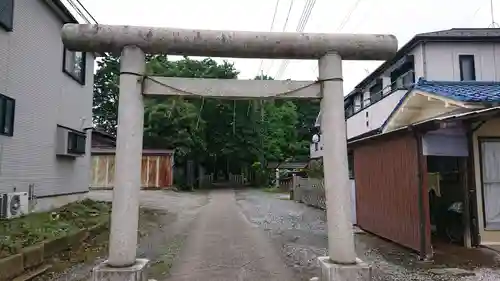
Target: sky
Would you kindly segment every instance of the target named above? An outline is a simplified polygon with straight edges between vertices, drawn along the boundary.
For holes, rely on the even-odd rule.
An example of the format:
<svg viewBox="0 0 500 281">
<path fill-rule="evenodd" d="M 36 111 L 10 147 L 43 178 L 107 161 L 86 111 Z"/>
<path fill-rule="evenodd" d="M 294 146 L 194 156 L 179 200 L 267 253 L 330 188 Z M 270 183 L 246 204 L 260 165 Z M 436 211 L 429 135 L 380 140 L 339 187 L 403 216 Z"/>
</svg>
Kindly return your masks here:
<svg viewBox="0 0 500 281">
<path fill-rule="evenodd" d="M 487 28 L 492 22 L 491 17 L 490 0 L 419 0 L 415 1 L 399 0 L 317 0 L 303 32 L 325 32 L 394 34 L 398 39 L 400 47 L 418 33 L 454 28 Z M 160 27 L 257 31 L 270 31 L 277 0 L 107 0 L 79 0 L 100 24 L 155 26 Z M 277 79 L 312 80 L 317 78 L 317 61 L 307 60 L 290 61 L 284 71 L 276 78 L 283 60 L 264 60 L 261 67 L 261 59 L 225 59 L 234 63 L 236 69 L 240 71 L 239 79 L 252 79 L 261 72 Z M 296 32 L 301 15 L 307 0 L 279 0 L 278 10 L 272 31 Z M 383 63 L 379 61 L 343 61 L 344 79 L 344 94 L 348 93 L 365 77 Z M 500 23 L 500 1 L 494 0 L 494 15 Z M 220 61 L 224 59 L 213 58 Z M 286 21 L 289 9 L 288 21 Z"/>
</svg>

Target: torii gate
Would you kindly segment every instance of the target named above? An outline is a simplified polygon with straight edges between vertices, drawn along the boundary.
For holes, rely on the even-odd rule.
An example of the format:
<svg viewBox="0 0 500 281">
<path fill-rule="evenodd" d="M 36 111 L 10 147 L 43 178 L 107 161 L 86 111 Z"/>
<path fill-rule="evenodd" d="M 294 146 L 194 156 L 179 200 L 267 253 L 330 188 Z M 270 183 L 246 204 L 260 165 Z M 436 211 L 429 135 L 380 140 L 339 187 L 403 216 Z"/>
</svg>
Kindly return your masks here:
<svg viewBox="0 0 500 281">
<path fill-rule="evenodd" d="M 348 176 L 346 135 L 343 97 L 342 60 L 385 60 L 391 58 L 397 50 L 397 39 L 391 35 L 255 32 L 241 31 L 197 30 L 126 26 L 65 24 L 62 31 L 62 39 L 66 48 L 73 51 L 96 52 L 121 52 L 120 95 L 118 118 L 115 188 L 113 194 L 109 251 L 108 261 L 94 269 L 94 280 L 147 280 L 143 270 L 147 265 L 147 260 L 136 259 L 141 155 L 143 135 L 143 95 L 190 95 L 234 99 L 277 98 L 299 98 L 312 99 L 321 98 L 322 126 L 324 145 L 324 176 L 327 205 L 329 257 L 320 258 L 323 273 L 322 280 L 370 280 L 370 269 L 356 258 L 350 212 L 350 185 Z M 163 53 L 176 55 L 278 59 L 319 59 L 319 81 L 229 80 L 159 77 L 147 77 L 145 71 L 145 53 Z"/>
</svg>

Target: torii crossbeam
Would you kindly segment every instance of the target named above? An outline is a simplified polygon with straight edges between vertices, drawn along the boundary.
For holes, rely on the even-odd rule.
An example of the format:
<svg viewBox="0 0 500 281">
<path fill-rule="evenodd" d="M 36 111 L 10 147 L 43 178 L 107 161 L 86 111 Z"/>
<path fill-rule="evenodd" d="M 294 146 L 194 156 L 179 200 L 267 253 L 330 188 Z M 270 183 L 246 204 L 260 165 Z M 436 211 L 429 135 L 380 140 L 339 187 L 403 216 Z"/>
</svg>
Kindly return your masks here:
<svg viewBox="0 0 500 281">
<path fill-rule="evenodd" d="M 108 260 L 94 270 L 94 280 L 146 280 L 144 274 L 139 274 L 147 262 L 136 259 L 141 155 L 143 132 L 143 95 L 193 95 L 197 96 L 238 99 L 273 98 L 321 98 L 322 125 L 324 145 L 324 176 L 327 205 L 329 257 L 320 258 L 323 275 L 321 280 L 370 280 L 370 268 L 360 263 L 355 254 L 350 211 L 350 187 L 348 175 L 346 135 L 343 100 L 342 60 L 385 60 L 391 58 L 397 50 L 397 39 L 391 35 L 351 34 L 293 33 L 178 29 L 128 26 L 66 24 L 61 32 L 65 47 L 73 51 L 98 52 L 121 52 L 120 99 L 118 117 L 117 148 L 109 254 Z M 253 81 L 151 77 L 145 74 L 145 53 L 162 53 L 176 55 L 279 59 L 319 59 L 319 81 L 283 81 L 263 80 Z"/>
</svg>

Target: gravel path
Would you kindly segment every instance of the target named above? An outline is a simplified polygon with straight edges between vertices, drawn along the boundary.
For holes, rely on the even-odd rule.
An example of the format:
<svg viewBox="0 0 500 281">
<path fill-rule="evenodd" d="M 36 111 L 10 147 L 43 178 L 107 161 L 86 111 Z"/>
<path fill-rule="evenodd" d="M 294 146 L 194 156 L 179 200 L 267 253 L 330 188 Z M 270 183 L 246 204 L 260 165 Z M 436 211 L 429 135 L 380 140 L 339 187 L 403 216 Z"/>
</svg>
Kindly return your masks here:
<svg viewBox="0 0 500 281">
<path fill-rule="evenodd" d="M 210 193 L 210 203 L 202 209 L 192 226 L 184 248 L 180 256 L 176 261 L 172 270 L 170 281 L 194 281 L 198 280 L 211 281 L 257 280 L 262 281 L 293 281 L 292 272 L 284 263 L 267 235 L 247 221 L 237 204 L 232 190 L 218 190 Z"/>
<path fill-rule="evenodd" d="M 326 215 L 324 211 L 312 208 L 299 203 L 288 200 L 279 195 L 266 193 L 256 190 L 239 190 L 236 197 L 247 219 L 267 232 L 274 242 L 275 247 L 281 250 L 282 255 L 288 266 L 293 268 L 301 280 L 307 280 L 314 276 L 319 276 L 319 268 L 316 261 L 316 257 L 326 255 L 327 251 Z M 457 264 L 421 264 L 415 255 L 395 245 L 365 233 L 355 234 L 356 251 L 361 259 L 371 264 L 373 268 L 374 280 L 394 281 L 423 280 L 478 281 L 487 281 L 500 280 L 500 270 L 492 268 L 462 267 Z M 493 262 L 498 269 L 498 260 Z"/>
</svg>

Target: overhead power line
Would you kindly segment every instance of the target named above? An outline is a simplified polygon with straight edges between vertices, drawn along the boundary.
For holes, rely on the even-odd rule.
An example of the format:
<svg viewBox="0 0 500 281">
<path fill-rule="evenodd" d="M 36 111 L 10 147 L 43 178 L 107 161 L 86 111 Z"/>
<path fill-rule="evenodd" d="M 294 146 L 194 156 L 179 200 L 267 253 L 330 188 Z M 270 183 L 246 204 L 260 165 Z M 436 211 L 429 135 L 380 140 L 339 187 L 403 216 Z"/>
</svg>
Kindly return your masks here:
<svg viewBox="0 0 500 281">
<path fill-rule="evenodd" d="M 359 6 L 359 5 L 362 0 L 357 0 L 349 10 L 346 15 L 343 19 L 339 25 L 336 30 L 336 32 L 341 32 L 345 27 L 350 20 L 352 16 L 356 10 Z M 318 66 L 317 63 L 314 69 L 314 73 L 318 71 Z"/>
<path fill-rule="evenodd" d="M 351 17 L 355 11 L 358 7 L 360 3 L 363 0 L 357 0 L 355 3 L 348 12 L 341 23 L 337 29 L 337 33 L 338 32 L 342 31 L 348 22 L 350 21 Z"/>
<path fill-rule="evenodd" d="M 295 0 L 291 0 L 288 11 L 284 25 L 282 30 L 283 32 L 285 31 L 288 24 L 288 21 L 293 7 L 294 1 Z"/>
<path fill-rule="evenodd" d="M 303 10 L 296 29 L 296 32 L 303 32 L 309 20 L 311 14 L 316 2 L 316 0 L 308 0 L 304 6 Z M 277 78 L 281 77 L 287 68 L 289 64 L 290 60 L 284 60 L 281 64 L 275 76 Z"/>
<path fill-rule="evenodd" d="M 495 22 L 494 13 L 494 9 L 493 0 L 490 0 L 490 8 L 491 20 L 491 24 L 488 26 L 491 28 L 496 28 L 500 27 L 498 23 Z"/>
<path fill-rule="evenodd" d="M 315 1 L 317 0 L 309 0 L 304 6 L 304 8 L 298 24 L 296 30 L 298 32 L 303 31 L 305 28 L 305 24 L 306 26 L 309 17 L 315 4 Z"/>
<path fill-rule="evenodd" d="M 275 6 L 273 15 L 270 29 L 269 31 L 271 32 L 273 30 L 276 18 L 279 5 L 280 1 L 281 0 L 277 0 Z M 263 65 L 264 60 L 262 59 L 261 59 L 259 68 L 256 76 L 261 75 L 262 71 Z"/>
</svg>

